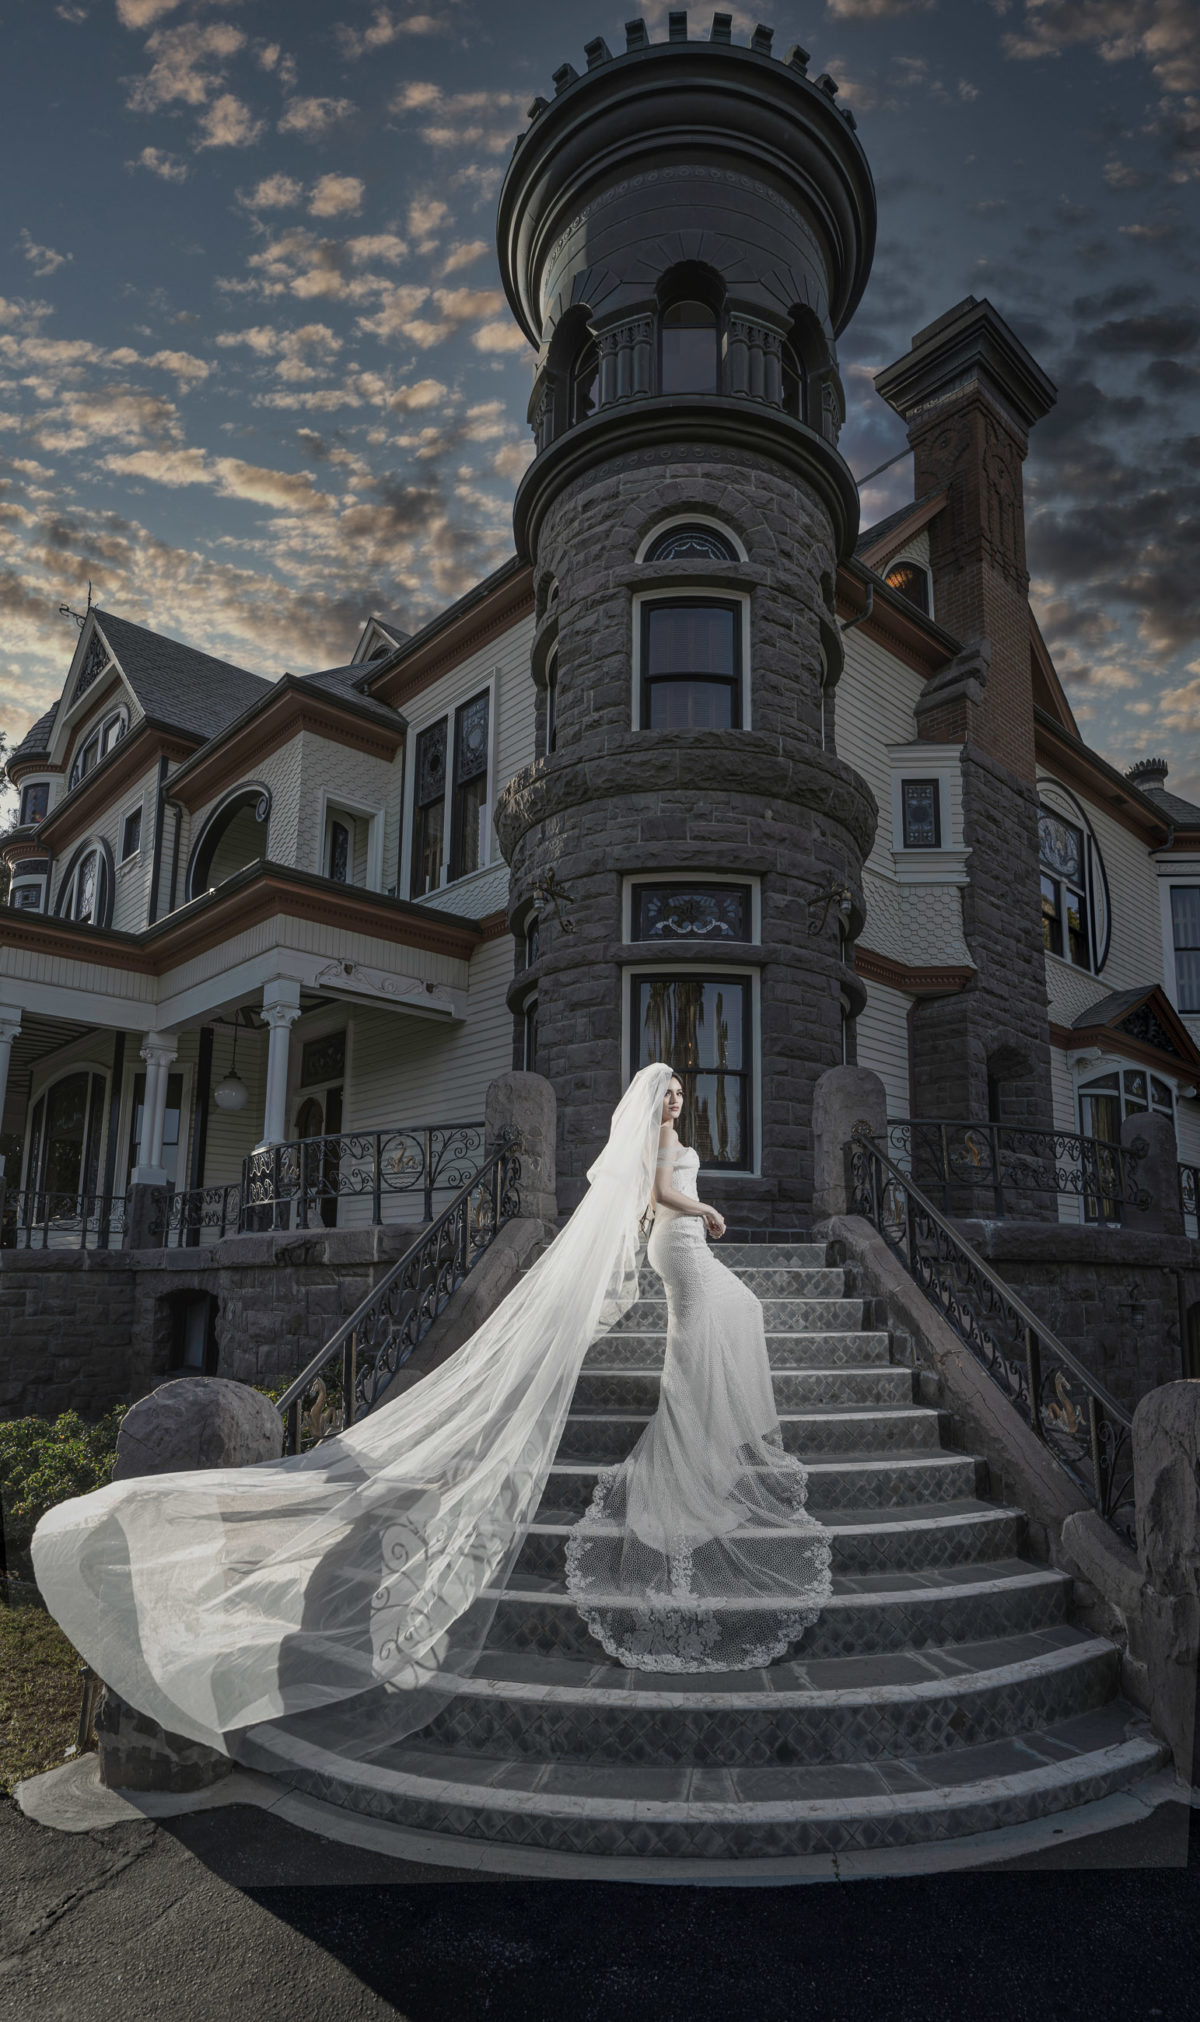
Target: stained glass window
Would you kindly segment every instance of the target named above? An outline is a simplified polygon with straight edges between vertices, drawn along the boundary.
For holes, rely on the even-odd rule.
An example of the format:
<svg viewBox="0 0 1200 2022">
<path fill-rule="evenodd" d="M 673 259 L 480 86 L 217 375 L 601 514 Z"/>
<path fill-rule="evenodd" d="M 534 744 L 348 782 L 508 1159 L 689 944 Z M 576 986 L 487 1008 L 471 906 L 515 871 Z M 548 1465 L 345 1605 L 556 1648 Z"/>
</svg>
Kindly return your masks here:
<svg viewBox="0 0 1200 2022">
<path fill-rule="evenodd" d="M 441 886 L 444 859 L 447 735 L 447 720 L 443 719 L 419 734 L 416 743 L 416 769 L 411 887 L 412 896 L 419 899 Z"/>
<path fill-rule="evenodd" d="M 633 887 L 631 938 L 638 941 L 671 940 L 700 942 L 751 941 L 751 887 L 739 885 L 664 885 L 646 884 Z"/>
<path fill-rule="evenodd" d="M 910 562 L 900 562 L 886 572 L 885 580 L 888 586 L 903 596 L 925 614 L 930 611 L 929 581 L 927 573 L 919 564 Z"/>
<path fill-rule="evenodd" d="M 484 691 L 459 707 L 455 714 L 453 826 L 450 875 L 452 879 L 463 877 L 478 868 L 486 856 L 484 826 L 487 816 L 487 802 L 490 696 Z"/>
<path fill-rule="evenodd" d="M 717 529 L 701 523 L 672 526 L 654 541 L 643 559 L 648 563 L 682 560 L 704 559 L 733 562 L 738 560 L 737 552 L 729 538 Z"/>
<path fill-rule="evenodd" d="M 941 844 L 939 781 L 933 780 L 904 780 L 901 784 L 903 819 L 903 844 L 906 849 L 937 849 Z"/>
<path fill-rule="evenodd" d="M 1050 810 L 1042 809 L 1039 815 L 1039 845 L 1041 868 L 1041 891 L 1044 946 L 1048 952 L 1064 957 L 1079 967 L 1092 968 L 1092 942 L 1087 884 L 1085 838 L 1081 829 Z"/>
<path fill-rule="evenodd" d="M 343 883 L 350 882 L 351 835 L 347 823 L 334 817 L 329 824 L 328 874 L 331 880 Z"/>
<path fill-rule="evenodd" d="M 748 1170 L 752 1161 L 751 1068 L 752 1032 L 751 984 L 748 978 L 676 974 L 631 977 L 633 1050 L 632 1071 L 655 1060 L 670 1063 L 684 1088 L 684 1106 L 679 1128 L 681 1139 L 697 1149 L 703 1166 Z"/>
<path fill-rule="evenodd" d="M 22 790 L 20 808 L 19 825 L 36 825 L 44 819 L 48 809 L 50 787 L 48 782 L 37 782 L 25 786 Z"/>
<path fill-rule="evenodd" d="M 305 1042 L 301 1050 L 300 1086 L 310 1086 L 343 1080 L 345 1071 L 346 1032 L 342 1030 Z"/>
</svg>

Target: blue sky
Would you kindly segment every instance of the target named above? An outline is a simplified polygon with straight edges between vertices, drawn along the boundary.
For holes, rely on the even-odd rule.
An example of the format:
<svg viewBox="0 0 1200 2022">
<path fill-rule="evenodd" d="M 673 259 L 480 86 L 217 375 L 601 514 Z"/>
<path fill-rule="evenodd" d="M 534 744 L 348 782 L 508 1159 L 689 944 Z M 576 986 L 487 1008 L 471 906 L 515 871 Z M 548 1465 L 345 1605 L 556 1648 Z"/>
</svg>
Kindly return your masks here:
<svg viewBox="0 0 1200 2022">
<path fill-rule="evenodd" d="M 95 601 L 269 675 L 342 662 L 372 608 L 420 623 L 511 552 L 511 493 L 529 455 L 525 417 L 531 359 L 500 294 L 492 237 L 496 189 L 530 98 L 598 32 L 620 50 L 626 13 L 591 0 L 429 0 L 429 12 L 392 0 L 25 0 L 9 12 L 1 93 L 9 225 L 0 245 L 0 727 L 14 738 L 55 698 L 75 634 L 57 606 Z M 852 104 L 880 192 L 880 237 L 873 281 L 840 349 L 851 411 L 841 448 L 860 475 L 903 446 L 903 434 L 870 382 L 922 325 L 967 293 L 989 296 L 1060 385 L 1059 406 L 1035 433 L 1026 475 L 1034 601 L 1087 736 L 1116 763 L 1164 750 L 1175 789 L 1200 798 L 1200 10 L 1193 0 L 827 0 L 770 10 L 778 50 L 800 40 Z M 912 491 L 905 460 L 867 489 L 863 517 L 880 518 Z M 666 35 L 666 6 L 641 10 L 654 38 Z M 733 7 L 735 35 L 746 38 L 759 16 Z M 691 10 L 692 33 L 708 33 L 708 8 Z"/>
</svg>

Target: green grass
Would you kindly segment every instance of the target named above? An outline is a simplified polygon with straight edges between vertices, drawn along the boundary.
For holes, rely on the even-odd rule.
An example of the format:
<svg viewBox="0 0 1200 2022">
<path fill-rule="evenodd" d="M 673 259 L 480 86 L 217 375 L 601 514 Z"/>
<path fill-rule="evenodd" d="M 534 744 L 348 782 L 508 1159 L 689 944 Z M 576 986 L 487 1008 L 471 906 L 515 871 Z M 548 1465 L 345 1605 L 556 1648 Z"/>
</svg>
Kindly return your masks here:
<svg viewBox="0 0 1200 2022">
<path fill-rule="evenodd" d="M 10 1794 L 15 1783 L 61 1764 L 76 1743 L 81 1694 L 80 1658 L 52 1618 L 37 1604 L 19 1601 L 0 1606 L 0 1794 Z"/>
</svg>

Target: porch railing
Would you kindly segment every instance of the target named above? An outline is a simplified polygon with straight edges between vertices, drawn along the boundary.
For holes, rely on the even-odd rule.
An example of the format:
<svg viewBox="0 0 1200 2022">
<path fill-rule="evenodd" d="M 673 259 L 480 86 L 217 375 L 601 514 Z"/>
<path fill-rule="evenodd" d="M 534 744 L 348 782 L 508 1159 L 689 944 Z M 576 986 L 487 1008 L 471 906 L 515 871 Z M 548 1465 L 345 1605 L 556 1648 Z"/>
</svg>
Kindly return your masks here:
<svg viewBox="0 0 1200 2022">
<path fill-rule="evenodd" d="M 852 1210 L 872 1223 L 909 1274 L 1053 1457 L 1103 1516 L 1131 1543 L 1135 1534 L 1131 1419 L 1111 1395 L 955 1229 L 905 1170 L 865 1132 L 845 1146 Z"/>
<path fill-rule="evenodd" d="M 1178 1168 L 1180 1192 L 1180 1204 L 1185 1218 L 1191 1218 L 1194 1227 L 1189 1233 L 1196 1233 L 1195 1225 L 1200 1224 L 1200 1167 L 1179 1162 Z"/>
<path fill-rule="evenodd" d="M 1072 1132 L 1040 1130 L 1002 1123 L 918 1118 L 893 1121 L 888 1125 L 885 1150 L 944 1211 L 1001 1218 L 1027 1210 L 1032 1198 L 1045 1197 L 1081 1200 L 1087 1221 L 1117 1223 L 1123 1206 L 1147 1207 L 1150 1196 L 1138 1185 L 1137 1168 L 1147 1149 L 1143 1139 L 1128 1146 Z"/>
<path fill-rule="evenodd" d="M 0 1248 L 27 1250 L 103 1250 L 120 1247 L 125 1231 L 126 1203 L 124 1197 L 97 1193 L 31 1191 L 3 1191 L 0 1215 Z"/>
<path fill-rule="evenodd" d="M 419 1236 L 378 1285 L 340 1327 L 277 1401 L 285 1429 L 284 1452 L 296 1453 L 344 1429 L 369 1413 L 382 1399 L 398 1370 L 407 1362 L 459 1286 L 489 1248 L 505 1222 L 520 1214 L 519 1136 L 511 1131 L 460 1189 L 442 1213 Z"/>
<path fill-rule="evenodd" d="M 218 1241 L 241 1230 L 244 1186 L 239 1182 L 230 1185 L 196 1188 L 173 1193 L 166 1202 L 161 1221 L 154 1232 L 164 1247 L 190 1247 Z"/>
<path fill-rule="evenodd" d="M 243 1166 L 243 1222 L 247 1228 L 306 1228 L 335 1222 L 341 1204 L 361 1203 L 371 1224 L 433 1218 L 436 1194 L 458 1191 L 477 1173 L 485 1152 L 485 1130 L 482 1122 L 439 1126 L 396 1127 L 391 1130 L 343 1133 L 287 1142 L 250 1155 Z"/>
</svg>

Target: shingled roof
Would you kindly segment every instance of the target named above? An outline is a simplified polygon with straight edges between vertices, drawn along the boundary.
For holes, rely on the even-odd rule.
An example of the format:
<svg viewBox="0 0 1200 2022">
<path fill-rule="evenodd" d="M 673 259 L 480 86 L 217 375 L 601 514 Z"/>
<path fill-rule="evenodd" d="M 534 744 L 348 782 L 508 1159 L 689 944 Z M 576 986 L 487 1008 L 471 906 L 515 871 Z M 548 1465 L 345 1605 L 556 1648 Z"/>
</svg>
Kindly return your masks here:
<svg viewBox="0 0 1200 2022">
<path fill-rule="evenodd" d="M 274 682 L 141 626 L 98 609 L 94 613 L 101 630 L 146 715 L 156 721 L 207 739 L 217 734 L 271 690 Z"/>
</svg>

